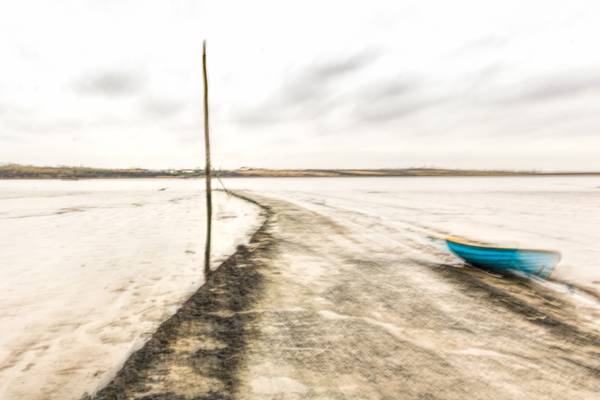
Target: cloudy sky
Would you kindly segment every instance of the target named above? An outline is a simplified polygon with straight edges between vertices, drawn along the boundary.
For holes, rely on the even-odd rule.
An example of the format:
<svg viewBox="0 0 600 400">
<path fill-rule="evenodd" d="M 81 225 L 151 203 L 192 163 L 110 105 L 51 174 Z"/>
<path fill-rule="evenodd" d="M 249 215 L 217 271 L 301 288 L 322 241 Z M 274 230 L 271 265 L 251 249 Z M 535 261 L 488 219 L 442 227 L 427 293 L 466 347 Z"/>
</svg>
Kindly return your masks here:
<svg viewBox="0 0 600 400">
<path fill-rule="evenodd" d="M 436 166 L 440 167 L 575 170 L 600 170 L 600 30 L 598 1 L 510 0 L 327 1 L 59 0 L 0 2 L 0 161 L 45 165 L 63 164 L 114 167 L 195 167 L 203 164 L 201 50 L 203 38 L 208 40 L 212 136 L 215 167 L 326 168 Z"/>
</svg>

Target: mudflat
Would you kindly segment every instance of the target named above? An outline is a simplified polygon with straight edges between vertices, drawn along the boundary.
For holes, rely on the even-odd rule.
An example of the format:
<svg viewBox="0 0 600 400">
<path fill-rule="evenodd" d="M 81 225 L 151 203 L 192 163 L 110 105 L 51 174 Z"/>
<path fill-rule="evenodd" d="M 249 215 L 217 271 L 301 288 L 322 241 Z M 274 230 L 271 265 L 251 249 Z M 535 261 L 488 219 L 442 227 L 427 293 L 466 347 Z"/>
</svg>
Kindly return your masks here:
<svg viewBox="0 0 600 400">
<path fill-rule="evenodd" d="M 144 347 L 132 355 L 115 379 L 94 398 L 100 399 L 504 399 L 595 398 L 600 390 L 600 337 L 593 324 L 585 323 L 570 298 L 523 280 L 496 277 L 477 270 L 425 262 L 377 240 L 367 241 L 340 221 L 288 202 L 247 193 L 243 194 L 261 205 L 266 220 L 246 247 L 241 247 L 171 319 L 164 323 Z"/>
</svg>

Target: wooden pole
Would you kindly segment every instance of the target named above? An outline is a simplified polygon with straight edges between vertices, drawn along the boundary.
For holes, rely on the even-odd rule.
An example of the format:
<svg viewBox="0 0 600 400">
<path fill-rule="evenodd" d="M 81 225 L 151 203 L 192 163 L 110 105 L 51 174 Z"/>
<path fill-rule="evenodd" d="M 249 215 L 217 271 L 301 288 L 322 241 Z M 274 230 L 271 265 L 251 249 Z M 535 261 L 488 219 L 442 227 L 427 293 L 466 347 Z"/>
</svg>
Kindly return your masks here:
<svg viewBox="0 0 600 400">
<path fill-rule="evenodd" d="M 205 150 L 205 170 L 206 192 L 206 204 L 207 222 L 206 239 L 204 259 L 204 268 L 205 278 L 207 279 L 211 271 L 210 266 L 211 239 L 212 227 L 212 203 L 211 180 L 210 146 L 209 131 L 209 117 L 208 94 L 208 83 L 206 57 L 206 41 L 203 41 L 203 54 L 202 58 L 203 62 L 204 101 L 204 128 Z"/>
</svg>

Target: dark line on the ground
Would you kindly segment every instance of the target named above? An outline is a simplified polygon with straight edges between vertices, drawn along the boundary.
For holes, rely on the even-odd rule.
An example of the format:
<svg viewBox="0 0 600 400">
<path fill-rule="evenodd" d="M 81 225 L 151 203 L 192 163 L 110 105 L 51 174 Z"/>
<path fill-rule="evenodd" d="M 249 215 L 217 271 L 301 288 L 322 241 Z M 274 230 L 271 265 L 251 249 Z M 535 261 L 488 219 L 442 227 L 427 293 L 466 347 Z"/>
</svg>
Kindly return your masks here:
<svg viewBox="0 0 600 400">
<path fill-rule="evenodd" d="M 566 306 L 565 302 L 549 290 L 539 287 L 534 287 L 528 279 L 509 275 L 494 279 L 501 279 L 524 294 L 534 294 L 540 298 L 540 304 L 533 304 L 510 293 L 504 289 L 486 281 L 493 278 L 484 276 L 484 272 L 472 267 L 458 268 L 446 265 L 414 260 L 420 264 L 428 266 L 448 280 L 455 284 L 465 288 L 464 292 L 467 296 L 482 299 L 481 294 L 485 294 L 485 298 L 494 304 L 499 305 L 517 314 L 521 315 L 531 323 L 545 328 L 551 333 L 573 343 L 600 346 L 600 338 L 597 334 L 583 330 L 574 324 L 565 321 L 544 307 L 553 307 L 562 312 Z M 558 303 L 559 307 L 551 304 Z"/>
<path fill-rule="evenodd" d="M 257 314 L 247 312 L 261 295 L 264 285 L 264 277 L 260 270 L 271 256 L 275 245 L 271 230 L 273 212 L 270 208 L 244 196 L 232 192 L 235 196 L 259 206 L 265 219 L 262 225 L 252 236 L 248 246 L 239 245 L 235 252 L 210 275 L 206 283 L 189 298 L 174 315 L 160 325 L 150 339 L 142 348 L 131 355 L 117 374 L 107 385 L 92 397 L 86 395 L 82 399 L 107 400 L 139 399 L 150 400 L 180 400 L 185 398 L 222 400 L 234 398 L 238 388 L 239 370 L 243 360 L 249 324 Z M 173 366 L 185 368 L 193 373 L 185 377 L 185 395 L 174 389 L 169 373 Z M 218 343 L 218 346 L 206 346 L 186 352 L 176 351 L 173 347 L 176 342 L 187 338 L 203 343 Z M 194 393 L 194 383 L 203 382 L 204 388 Z"/>
</svg>

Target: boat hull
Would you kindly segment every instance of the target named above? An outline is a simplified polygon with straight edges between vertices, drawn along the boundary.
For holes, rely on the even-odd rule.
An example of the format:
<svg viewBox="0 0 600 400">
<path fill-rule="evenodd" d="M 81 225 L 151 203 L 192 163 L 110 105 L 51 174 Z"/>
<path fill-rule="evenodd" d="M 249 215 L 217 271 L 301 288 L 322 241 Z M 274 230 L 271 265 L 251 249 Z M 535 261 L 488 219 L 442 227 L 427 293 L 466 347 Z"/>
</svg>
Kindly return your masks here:
<svg viewBox="0 0 600 400">
<path fill-rule="evenodd" d="M 446 239 L 446 243 L 450 251 L 467 262 L 469 264 L 484 269 L 500 272 L 509 272 L 523 274 L 527 276 L 537 276 L 545 279 L 549 277 L 553 270 L 560 260 L 561 256 L 559 252 L 548 250 L 522 249 L 487 246 L 472 244 L 454 240 Z"/>
</svg>

